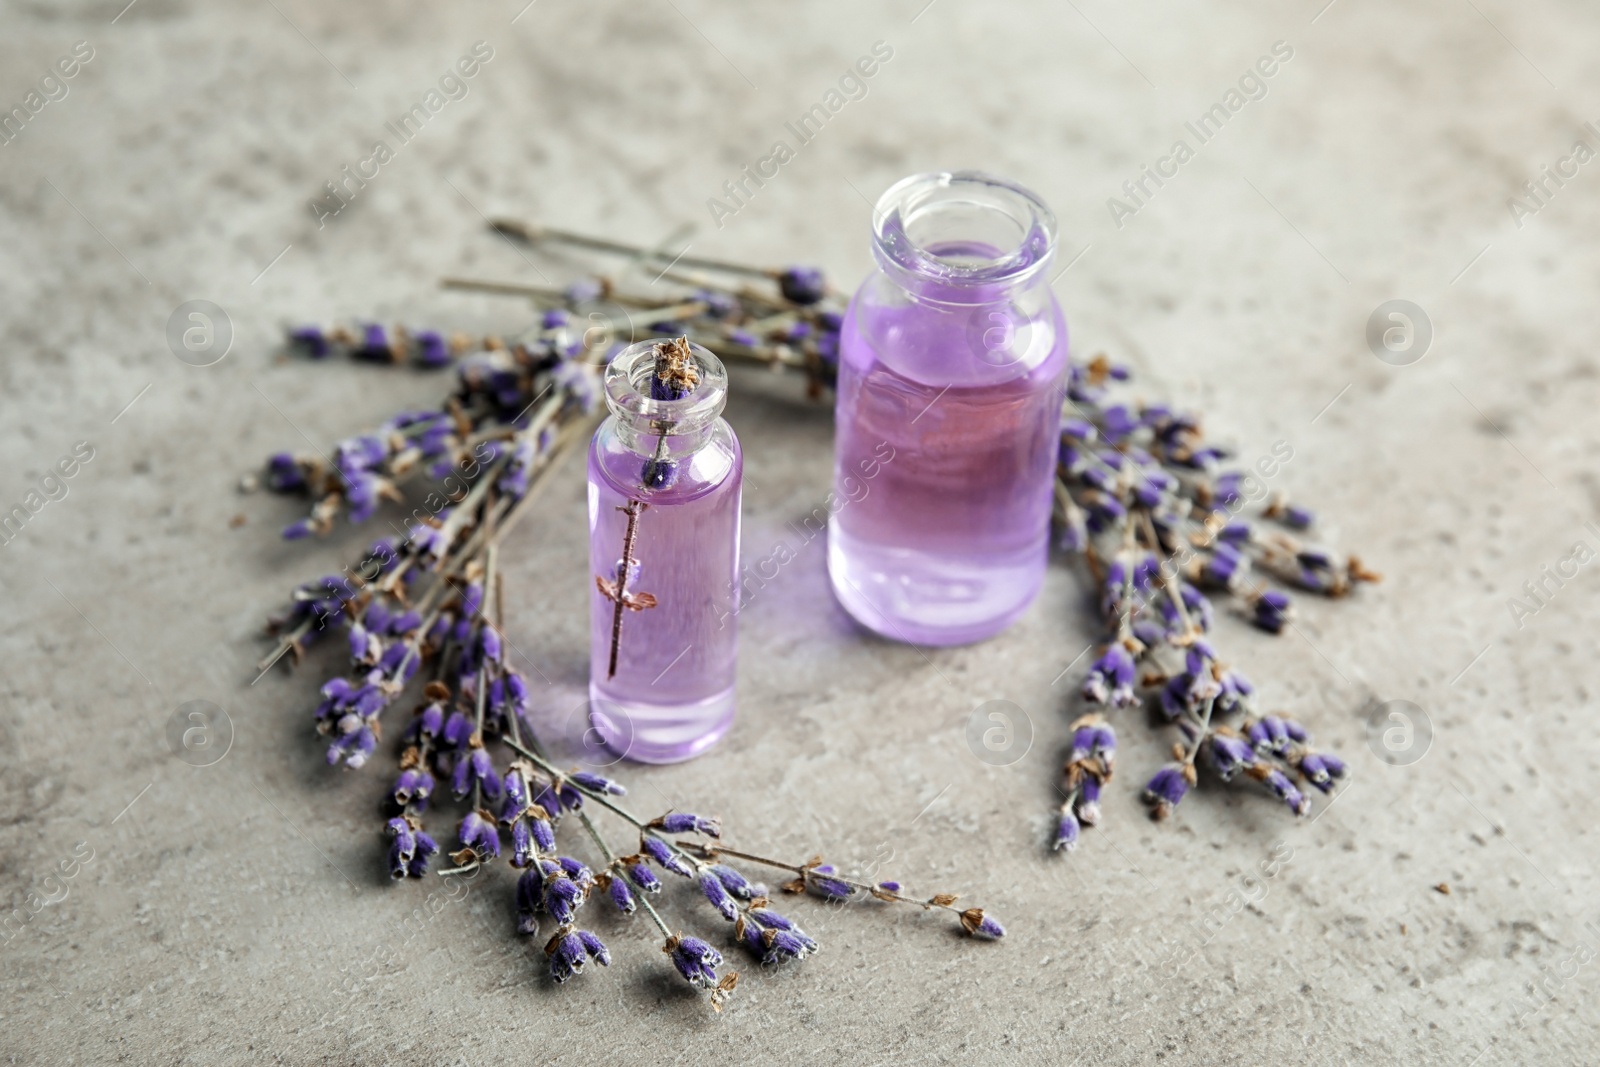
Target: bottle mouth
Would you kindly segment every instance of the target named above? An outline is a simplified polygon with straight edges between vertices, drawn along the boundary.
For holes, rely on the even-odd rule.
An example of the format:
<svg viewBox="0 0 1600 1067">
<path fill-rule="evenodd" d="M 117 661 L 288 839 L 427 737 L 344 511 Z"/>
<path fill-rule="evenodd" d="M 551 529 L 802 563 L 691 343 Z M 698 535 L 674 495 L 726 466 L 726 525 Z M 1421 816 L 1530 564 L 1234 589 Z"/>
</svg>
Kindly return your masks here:
<svg viewBox="0 0 1600 1067">
<path fill-rule="evenodd" d="M 608 408 L 623 422 L 640 429 L 658 428 L 667 423 L 674 435 L 689 434 L 709 426 L 722 413 L 727 397 L 727 372 L 719 358 L 701 345 L 689 343 L 700 379 L 692 391 L 682 398 L 671 400 L 654 399 L 651 395 L 650 382 L 655 366 L 657 345 L 670 342 L 673 338 L 657 337 L 634 343 L 617 354 L 605 368 L 604 385 Z"/>
<path fill-rule="evenodd" d="M 1041 271 L 1051 258 L 1057 238 L 1057 225 L 1053 213 L 1035 193 L 1018 184 L 978 171 L 949 171 L 913 175 L 895 183 L 880 198 L 875 209 L 875 252 L 886 269 L 941 286 L 954 288 L 1015 284 Z"/>
</svg>

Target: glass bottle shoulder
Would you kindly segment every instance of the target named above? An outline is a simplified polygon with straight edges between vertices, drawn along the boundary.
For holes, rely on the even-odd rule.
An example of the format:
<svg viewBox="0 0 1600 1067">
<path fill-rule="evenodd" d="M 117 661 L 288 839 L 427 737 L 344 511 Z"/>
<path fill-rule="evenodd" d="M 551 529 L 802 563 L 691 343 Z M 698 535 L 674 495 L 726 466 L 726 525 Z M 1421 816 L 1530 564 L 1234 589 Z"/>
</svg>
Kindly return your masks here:
<svg viewBox="0 0 1600 1067">
<path fill-rule="evenodd" d="M 1058 381 L 1067 369 L 1068 335 L 1063 313 L 1049 286 L 1040 284 L 1012 290 L 998 290 L 983 302 L 954 304 L 923 299 L 899 286 L 881 272 L 875 272 L 865 280 L 853 297 L 842 325 L 840 362 L 863 375 L 879 365 L 906 379 L 937 387 L 980 387 L 1008 383 L 1050 385 Z"/>
<path fill-rule="evenodd" d="M 717 418 L 703 439 L 691 442 L 669 436 L 665 459 L 677 465 L 675 478 L 664 488 L 651 488 L 645 485 L 643 475 L 645 465 L 652 458 L 653 450 L 642 453 L 624 442 L 616 417 L 612 416 L 600 424 L 591 441 L 588 457 L 589 480 L 604 486 L 617 496 L 660 505 L 689 503 L 730 485 L 737 485 L 742 477 L 742 451 L 736 435 L 725 419 Z M 640 445 L 653 446 L 658 438 L 646 435 L 639 439 Z"/>
</svg>

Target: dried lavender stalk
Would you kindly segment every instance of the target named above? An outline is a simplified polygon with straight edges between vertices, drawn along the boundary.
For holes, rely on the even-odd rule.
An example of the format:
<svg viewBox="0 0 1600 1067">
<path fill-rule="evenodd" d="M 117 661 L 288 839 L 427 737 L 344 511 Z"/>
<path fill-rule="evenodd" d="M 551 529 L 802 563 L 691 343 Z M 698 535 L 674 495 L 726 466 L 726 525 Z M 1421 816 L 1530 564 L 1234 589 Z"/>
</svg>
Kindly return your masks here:
<svg viewBox="0 0 1600 1067">
<path fill-rule="evenodd" d="M 530 297 L 540 309 L 562 311 L 613 333 L 637 324 L 651 334 L 680 335 L 715 352 L 724 362 L 755 362 L 777 370 L 801 370 L 806 374 L 812 397 L 819 397 L 836 379 L 843 302 L 814 267 L 763 268 L 684 256 L 653 279 L 678 285 L 682 291 L 649 296 L 620 292 L 609 275 L 581 279 L 563 288 L 463 278 L 446 278 L 440 283 L 448 288 Z M 627 257 L 633 262 L 673 261 L 671 254 L 618 242 L 532 226 L 512 220 L 496 220 L 490 224 L 502 234 L 537 245 L 548 240 Z M 620 321 L 610 307 L 638 309 Z M 768 285 L 728 281 L 727 275 L 740 279 L 759 279 Z"/>
<path fill-rule="evenodd" d="M 1276 635 L 1292 624 L 1293 606 L 1286 592 L 1262 584 L 1267 575 L 1314 593 L 1340 598 L 1360 583 L 1379 579 L 1357 561 L 1305 543 L 1291 533 L 1312 527 L 1312 513 L 1274 494 L 1256 522 L 1241 517 L 1255 475 L 1219 472 L 1224 450 L 1205 444 L 1197 418 L 1158 405 L 1131 406 L 1115 401 L 1110 383 L 1128 380 L 1128 372 L 1099 357 L 1071 371 L 1059 467 L 1058 501 L 1064 550 L 1083 557 L 1101 589 L 1100 602 L 1109 637 L 1082 686 L 1083 700 L 1095 710 L 1074 722 L 1054 845 L 1068 851 L 1078 843 L 1080 827 L 1099 822 L 1101 789 L 1111 779 L 1116 739 L 1105 713 L 1145 702 L 1141 690 L 1155 690 L 1158 708 L 1182 734 L 1173 757 L 1147 784 L 1143 793 L 1157 819 L 1168 817 L 1197 782 L 1199 760 L 1225 782 L 1240 778 L 1260 783 L 1297 815 L 1306 815 L 1311 803 L 1297 781 L 1329 793 L 1347 768 L 1338 757 L 1315 749 L 1305 728 L 1287 715 L 1257 713 L 1250 681 L 1220 658 L 1209 637 L 1216 608 L 1202 587 L 1230 596 L 1254 626 Z"/>
</svg>

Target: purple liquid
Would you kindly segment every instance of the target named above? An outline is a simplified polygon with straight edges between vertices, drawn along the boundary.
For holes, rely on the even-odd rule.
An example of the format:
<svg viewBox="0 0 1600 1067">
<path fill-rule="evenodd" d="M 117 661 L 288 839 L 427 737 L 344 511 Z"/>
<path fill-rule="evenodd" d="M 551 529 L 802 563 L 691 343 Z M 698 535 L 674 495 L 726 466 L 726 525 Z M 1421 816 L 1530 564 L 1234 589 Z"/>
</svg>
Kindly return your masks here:
<svg viewBox="0 0 1600 1067">
<path fill-rule="evenodd" d="M 710 431 L 711 440 L 686 454 L 674 447 L 677 475 L 666 489 L 643 489 L 640 471 L 647 458 L 619 443 L 609 421 L 597 432 L 588 457 L 591 574 L 615 579 L 629 517 L 620 509 L 635 499 L 649 504 L 639 515 L 633 557 L 640 565 L 628 575 L 627 592 L 653 594 L 658 606 L 623 614 L 616 676 L 607 679 L 615 604 L 600 593 L 591 575 L 591 724 L 611 751 L 641 762 L 666 763 L 692 758 L 715 744 L 731 726 L 734 714 L 738 554 L 743 457 L 732 431 L 720 420 Z"/>
<path fill-rule="evenodd" d="M 842 605 L 863 625 L 891 639 L 926 645 L 964 644 L 994 636 L 1018 618 L 1040 589 L 1045 571 L 1068 342 L 1065 323 L 1053 296 L 1016 302 L 1001 284 L 963 288 L 959 304 L 942 301 L 958 292 L 951 282 L 931 278 L 907 299 L 885 300 L 881 279 L 870 279 L 855 296 L 843 325 L 836 408 L 836 494 L 845 502 L 830 522 L 829 565 L 834 590 Z M 970 246 L 938 248 L 940 256 L 992 259 L 996 250 Z"/>
</svg>

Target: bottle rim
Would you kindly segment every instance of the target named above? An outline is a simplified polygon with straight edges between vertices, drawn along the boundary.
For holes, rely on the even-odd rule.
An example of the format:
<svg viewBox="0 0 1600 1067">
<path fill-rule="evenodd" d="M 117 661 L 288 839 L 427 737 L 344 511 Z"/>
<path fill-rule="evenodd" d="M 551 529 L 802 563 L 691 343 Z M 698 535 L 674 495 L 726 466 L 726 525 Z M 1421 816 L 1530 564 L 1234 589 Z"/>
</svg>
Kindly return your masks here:
<svg viewBox="0 0 1600 1067">
<path fill-rule="evenodd" d="M 656 346 L 674 340 L 669 337 L 656 337 L 633 343 L 611 358 L 604 373 L 604 388 L 608 409 L 621 420 L 640 429 L 669 424 L 675 435 L 690 434 L 709 425 L 722 414 L 727 398 L 727 372 L 719 358 L 703 346 L 690 341 L 689 346 L 699 372 L 699 382 L 687 396 L 674 400 L 659 400 L 650 396 L 649 382 L 654 366 Z"/>
<path fill-rule="evenodd" d="M 914 174 L 897 182 L 882 194 L 874 209 L 874 252 L 885 269 L 912 279 L 953 288 L 1018 284 L 1041 272 L 1052 259 L 1058 234 L 1055 215 L 1038 195 L 1022 185 L 975 169 Z M 942 241 L 929 240 L 942 225 L 955 231 L 940 235 Z M 965 244 L 966 250 L 953 255 L 949 248 Z"/>
</svg>

